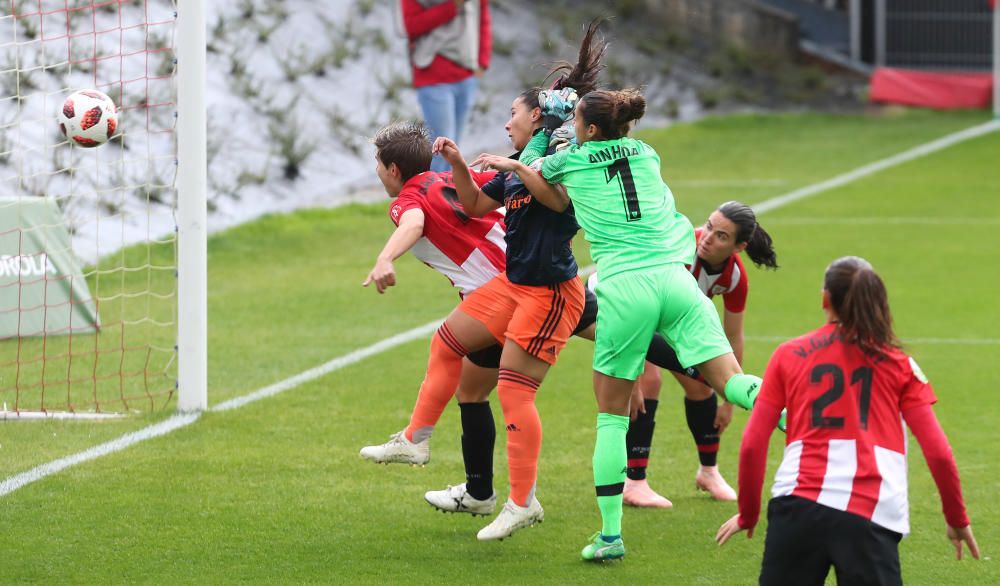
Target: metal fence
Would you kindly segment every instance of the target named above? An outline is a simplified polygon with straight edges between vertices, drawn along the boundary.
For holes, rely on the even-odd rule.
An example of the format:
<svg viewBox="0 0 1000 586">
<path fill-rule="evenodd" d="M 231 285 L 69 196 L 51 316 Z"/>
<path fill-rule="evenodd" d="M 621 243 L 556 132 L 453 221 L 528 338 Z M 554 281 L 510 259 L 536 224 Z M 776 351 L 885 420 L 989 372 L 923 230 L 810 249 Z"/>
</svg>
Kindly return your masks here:
<svg viewBox="0 0 1000 586">
<path fill-rule="evenodd" d="M 852 58 L 872 65 L 919 69 L 966 71 L 988 71 L 993 64 L 993 15 L 988 0 L 851 0 L 852 40 Z"/>
</svg>

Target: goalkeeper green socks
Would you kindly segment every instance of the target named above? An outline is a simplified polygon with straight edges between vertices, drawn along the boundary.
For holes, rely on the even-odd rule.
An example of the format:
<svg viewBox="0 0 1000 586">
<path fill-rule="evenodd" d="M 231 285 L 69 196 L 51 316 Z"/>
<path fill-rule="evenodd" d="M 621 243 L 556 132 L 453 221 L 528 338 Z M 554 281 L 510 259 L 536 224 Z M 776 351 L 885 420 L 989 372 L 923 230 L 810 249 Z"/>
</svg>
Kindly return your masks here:
<svg viewBox="0 0 1000 586">
<path fill-rule="evenodd" d="M 726 384 L 724 389 L 726 400 L 747 410 L 752 410 L 754 403 L 759 392 L 762 379 L 754 375 L 740 374 L 736 374 L 729 379 Z"/>
<path fill-rule="evenodd" d="M 629 417 L 600 412 L 597 417 L 597 430 L 593 460 L 593 468 L 597 499 L 602 518 L 602 536 L 617 536 L 621 534 L 623 492 L 627 466 L 626 439 L 629 423 Z"/>
</svg>

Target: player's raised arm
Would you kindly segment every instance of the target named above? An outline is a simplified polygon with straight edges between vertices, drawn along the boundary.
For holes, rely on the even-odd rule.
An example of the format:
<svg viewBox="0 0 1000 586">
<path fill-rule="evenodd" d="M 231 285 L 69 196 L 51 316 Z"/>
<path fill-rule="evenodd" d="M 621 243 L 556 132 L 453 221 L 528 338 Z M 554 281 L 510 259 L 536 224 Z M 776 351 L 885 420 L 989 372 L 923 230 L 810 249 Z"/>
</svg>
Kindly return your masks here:
<svg viewBox="0 0 1000 586">
<path fill-rule="evenodd" d="M 386 243 L 383 249 L 377 258 L 375 264 L 362 285 L 366 287 L 373 283 L 380 294 L 384 293 L 387 288 L 396 284 L 395 270 L 393 262 L 408 251 L 423 236 L 424 220 L 424 212 L 418 208 L 406 210 L 400 217 L 398 226 Z"/>
<path fill-rule="evenodd" d="M 473 166 L 482 165 L 484 169 L 491 168 L 500 171 L 511 171 L 516 173 L 536 201 L 557 212 L 562 212 L 568 207 L 570 200 L 564 189 L 558 186 L 548 183 L 539 172 L 516 160 L 501 156 L 483 153 L 473 162 Z"/>
<path fill-rule="evenodd" d="M 448 137 L 438 137 L 432 147 L 432 152 L 441 155 L 452 167 L 452 178 L 461 204 L 466 213 L 474 217 L 481 217 L 492 211 L 502 207 L 500 203 L 486 195 L 475 182 L 468 166 L 455 142 Z"/>
</svg>

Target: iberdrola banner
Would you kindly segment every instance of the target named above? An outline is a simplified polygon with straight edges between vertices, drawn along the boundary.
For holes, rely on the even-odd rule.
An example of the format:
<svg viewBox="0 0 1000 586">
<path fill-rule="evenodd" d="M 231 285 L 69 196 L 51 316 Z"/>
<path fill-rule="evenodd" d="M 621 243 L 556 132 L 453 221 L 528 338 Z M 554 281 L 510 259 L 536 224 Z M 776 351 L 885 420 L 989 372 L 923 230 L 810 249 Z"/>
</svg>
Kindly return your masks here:
<svg viewBox="0 0 1000 586">
<path fill-rule="evenodd" d="M 71 247 L 70 237 L 61 213 L 54 201 L 44 198 L 0 197 L 0 339 L 37 336 L 96 332 L 100 327 L 96 306 Z"/>
</svg>

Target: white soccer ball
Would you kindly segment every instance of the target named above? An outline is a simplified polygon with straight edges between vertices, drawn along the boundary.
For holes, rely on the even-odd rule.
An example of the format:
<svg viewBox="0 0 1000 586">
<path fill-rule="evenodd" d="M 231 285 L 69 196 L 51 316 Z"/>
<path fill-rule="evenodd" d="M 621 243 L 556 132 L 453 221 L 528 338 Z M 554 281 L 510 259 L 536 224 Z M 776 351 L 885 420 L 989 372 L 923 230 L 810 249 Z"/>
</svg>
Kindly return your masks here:
<svg viewBox="0 0 1000 586">
<path fill-rule="evenodd" d="M 111 98 L 99 91 L 91 89 L 76 91 L 67 98 L 58 114 L 60 130 L 70 142 L 82 147 L 90 148 L 105 144 L 115 133 L 118 125 L 117 108 Z"/>
</svg>

